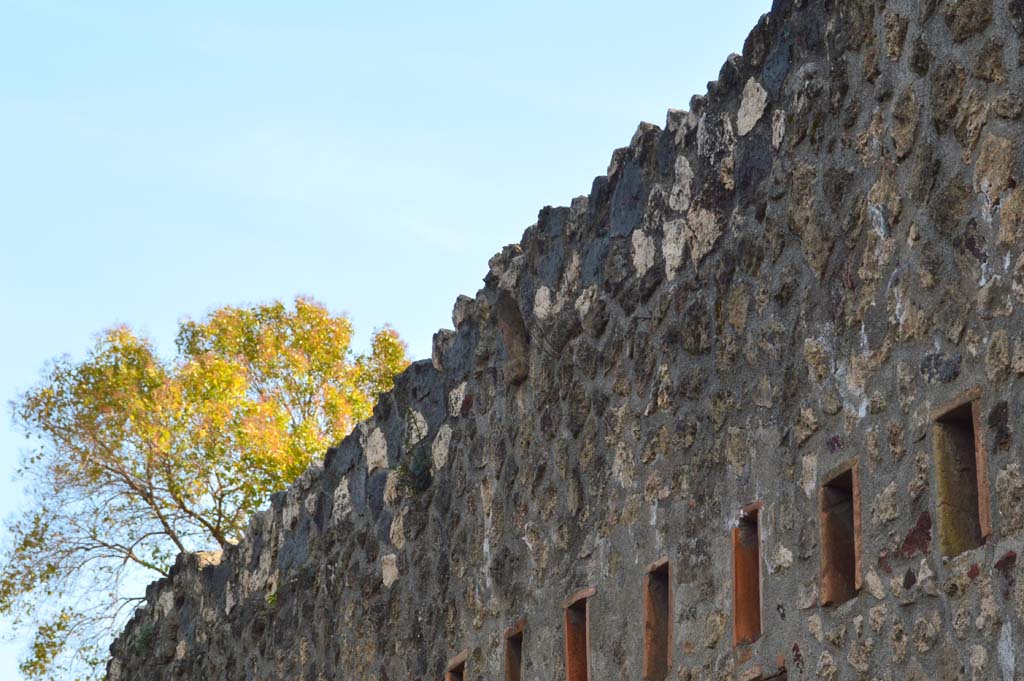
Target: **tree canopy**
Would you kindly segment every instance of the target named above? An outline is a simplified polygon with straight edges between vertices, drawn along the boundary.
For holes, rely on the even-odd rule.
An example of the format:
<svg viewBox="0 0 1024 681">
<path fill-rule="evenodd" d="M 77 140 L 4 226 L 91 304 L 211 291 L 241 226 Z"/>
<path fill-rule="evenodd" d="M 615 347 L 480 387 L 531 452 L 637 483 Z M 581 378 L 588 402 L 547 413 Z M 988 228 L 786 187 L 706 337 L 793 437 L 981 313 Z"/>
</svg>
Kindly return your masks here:
<svg viewBox="0 0 1024 681">
<path fill-rule="evenodd" d="M 148 340 L 123 325 L 102 333 L 83 360 L 57 359 L 47 368 L 40 383 L 11 403 L 13 416 L 31 442 L 18 473 L 27 486 L 32 505 L 8 524 L 10 540 L 0 556 L 0 612 L 21 628 L 34 628 L 34 641 L 20 667 L 27 678 L 93 678 L 105 661 L 105 644 L 138 602 L 145 582 L 167 574 L 178 552 L 226 546 L 240 540 L 249 516 L 369 414 L 378 395 L 392 386 L 393 376 L 408 364 L 404 342 L 387 326 L 374 334 L 368 354 L 352 352 L 352 323 L 343 316 L 334 316 L 314 300 L 299 297 L 291 307 L 279 302 L 251 307 L 223 307 L 199 322 L 187 320 L 179 325 L 174 358 L 162 359 Z"/>
</svg>

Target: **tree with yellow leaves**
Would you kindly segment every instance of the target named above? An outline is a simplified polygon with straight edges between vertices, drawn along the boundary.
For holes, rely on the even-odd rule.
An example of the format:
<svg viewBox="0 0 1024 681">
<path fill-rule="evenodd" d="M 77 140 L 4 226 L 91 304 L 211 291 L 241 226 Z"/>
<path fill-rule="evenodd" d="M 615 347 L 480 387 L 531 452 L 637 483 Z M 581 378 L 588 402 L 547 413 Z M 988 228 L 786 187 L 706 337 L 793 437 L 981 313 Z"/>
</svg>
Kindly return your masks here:
<svg viewBox="0 0 1024 681">
<path fill-rule="evenodd" d="M 249 516 L 266 502 L 271 493 L 283 489 L 359 421 L 368 417 L 377 396 L 391 387 L 394 375 L 408 365 L 404 343 L 387 327 L 375 333 L 369 354 L 356 356 L 351 349 L 352 323 L 311 300 L 299 297 L 292 308 L 280 303 L 244 308 L 219 308 L 202 322 L 186 321 L 179 326 L 176 357 L 162 361 L 150 342 L 123 326 L 103 333 L 83 362 L 62 358 L 51 364 L 42 381 L 12 404 L 13 415 L 32 443 L 20 469 L 33 504 L 7 527 L 11 538 L 0 557 L 0 612 L 21 627 L 34 628 L 34 641 L 20 667 L 27 678 L 92 678 L 100 675 L 107 641 L 141 599 L 137 591 L 151 579 L 167 575 L 178 552 L 225 547 L 241 538 Z"/>
</svg>

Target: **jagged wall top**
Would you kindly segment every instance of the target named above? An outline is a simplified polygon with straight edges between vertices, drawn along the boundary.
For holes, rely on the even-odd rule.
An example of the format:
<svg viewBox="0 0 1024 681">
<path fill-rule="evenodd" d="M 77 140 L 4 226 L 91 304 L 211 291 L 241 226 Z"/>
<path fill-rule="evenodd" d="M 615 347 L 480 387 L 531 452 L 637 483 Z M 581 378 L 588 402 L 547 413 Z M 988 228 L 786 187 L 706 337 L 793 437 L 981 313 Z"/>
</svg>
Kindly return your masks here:
<svg viewBox="0 0 1024 681">
<path fill-rule="evenodd" d="M 641 634 L 627 614 L 636 611 L 641 566 L 664 554 L 673 564 L 679 678 L 732 678 L 777 661 L 803 673 L 806 659 L 824 679 L 870 672 L 907 679 L 948 669 L 1007 669 L 1001 638 L 1020 648 L 1024 597 L 1009 592 L 996 602 L 995 553 L 1024 550 L 1024 477 L 1006 453 L 1015 445 L 1007 415 L 1024 409 L 1015 376 L 1024 372 L 1024 346 L 1010 347 L 1024 297 L 1024 190 L 1016 185 L 1021 172 L 1024 0 L 778 0 L 689 111 L 670 111 L 664 129 L 643 123 L 586 196 L 563 208 L 545 208 L 520 241 L 492 258 L 483 290 L 454 304 L 453 329 L 436 333 L 431 361 L 414 363 L 354 433 L 253 519 L 246 539 L 222 556 L 181 556 L 172 577 L 150 586 L 147 602 L 113 646 L 109 678 L 438 678 L 449 654 L 467 647 L 469 678 L 498 675 L 503 626 L 527 613 L 529 678 L 558 678 L 561 667 L 559 601 L 578 586 L 594 585 L 593 678 L 634 677 Z M 993 456 L 995 539 L 964 561 L 943 563 L 930 553 L 930 519 L 935 513 L 926 440 L 933 407 L 980 383 L 990 430 L 981 436 Z M 824 473 L 852 457 L 862 461 L 867 594 L 837 612 L 817 608 L 816 489 Z M 725 633 L 731 610 L 727 532 L 742 504 L 763 500 L 765 634 L 753 649 L 734 649 Z M 907 658 L 908 631 L 918 655 Z"/>
</svg>

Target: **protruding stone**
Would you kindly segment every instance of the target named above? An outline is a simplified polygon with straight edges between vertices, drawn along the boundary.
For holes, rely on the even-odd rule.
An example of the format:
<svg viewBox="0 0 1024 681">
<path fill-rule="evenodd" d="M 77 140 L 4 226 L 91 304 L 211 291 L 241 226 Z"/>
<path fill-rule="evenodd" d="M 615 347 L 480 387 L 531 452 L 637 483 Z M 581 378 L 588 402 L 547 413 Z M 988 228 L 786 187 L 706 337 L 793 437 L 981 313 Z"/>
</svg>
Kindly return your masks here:
<svg viewBox="0 0 1024 681">
<path fill-rule="evenodd" d="M 880 600 L 884 599 L 885 595 L 884 587 L 880 578 L 875 569 L 871 567 L 865 575 L 864 580 L 864 586 L 868 593 L 873 596 L 876 600 Z"/>
<path fill-rule="evenodd" d="M 791 182 L 790 211 L 791 225 L 800 237 L 805 257 L 812 270 L 820 277 L 824 272 L 825 267 L 834 245 L 826 234 L 826 227 L 821 223 L 816 204 L 817 190 L 817 169 L 813 166 L 805 164 L 799 166 L 794 170 Z"/>
<path fill-rule="evenodd" d="M 684 212 L 689 209 L 691 197 L 691 185 L 694 176 L 688 158 L 683 154 L 679 154 L 674 163 L 674 179 L 669 194 L 669 205 L 674 211 Z"/>
<path fill-rule="evenodd" d="M 1018 376 L 1024 375 L 1024 340 L 1019 338 L 1014 341 L 1012 358 L 1011 359 L 1011 370 Z"/>
<path fill-rule="evenodd" d="M 1000 329 L 993 334 L 986 356 L 986 367 L 989 380 L 994 383 L 1000 382 L 1007 377 L 1010 367 L 1010 359 L 1009 340 L 1006 331 Z"/>
<path fill-rule="evenodd" d="M 631 239 L 633 250 L 633 264 L 638 277 L 643 277 L 654 264 L 655 260 L 656 247 L 654 239 L 639 229 L 634 231 Z"/>
<path fill-rule="evenodd" d="M 818 420 L 812 409 L 808 408 L 804 408 L 800 410 L 798 420 L 795 426 L 796 430 L 797 443 L 802 446 L 818 430 L 819 426 Z"/>
<path fill-rule="evenodd" d="M 455 332 L 447 329 L 443 329 L 436 332 L 433 336 L 431 358 L 432 364 L 437 371 L 444 371 L 444 356 L 453 341 L 455 337 Z"/>
<path fill-rule="evenodd" d="M 432 460 L 435 471 L 442 469 L 447 463 L 452 433 L 451 427 L 446 423 L 440 427 L 431 447 Z"/>
<path fill-rule="evenodd" d="M 699 207 L 689 213 L 684 225 L 684 239 L 690 250 L 692 260 L 695 266 L 711 251 L 723 232 L 716 215 L 711 211 Z"/>
<path fill-rule="evenodd" d="M 675 277 L 683 265 L 686 246 L 685 236 L 687 224 L 685 219 L 668 221 L 664 227 L 664 238 L 662 243 L 663 255 L 665 263 L 666 279 L 671 280 Z"/>
<path fill-rule="evenodd" d="M 913 87 L 907 87 L 897 102 L 893 110 L 893 118 L 892 137 L 899 160 L 905 158 L 913 148 L 919 119 L 919 107 Z"/>
<path fill-rule="evenodd" d="M 472 316 L 475 303 L 474 299 L 464 295 L 459 295 L 453 308 L 452 318 L 453 324 L 458 330 L 464 322 Z"/>
<path fill-rule="evenodd" d="M 835 681 L 838 677 L 838 669 L 832 656 L 827 650 L 820 654 L 816 670 L 817 678 L 823 681 Z"/>
<path fill-rule="evenodd" d="M 1002 42 L 996 39 L 990 39 L 979 53 L 975 64 L 974 75 L 979 79 L 994 83 L 1002 83 L 1005 79 L 1006 72 L 1003 58 L 1004 46 Z"/>
<path fill-rule="evenodd" d="M 462 415 L 463 406 L 467 395 L 467 382 L 462 382 L 455 386 L 448 394 L 448 414 L 452 417 L 458 417 Z"/>
<path fill-rule="evenodd" d="M 768 96 L 766 91 L 754 78 L 750 78 L 745 85 L 741 98 L 741 104 L 737 116 L 737 133 L 741 138 L 751 131 L 762 117 L 766 107 Z"/>
<path fill-rule="evenodd" d="M 804 342 L 804 355 L 810 377 L 817 382 L 821 382 L 831 374 L 830 359 L 827 351 L 823 343 L 815 339 L 807 338 Z"/>
<path fill-rule="evenodd" d="M 784 139 L 786 130 L 786 112 L 780 109 L 776 109 L 773 114 L 772 125 L 772 148 L 778 151 Z"/>
<path fill-rule="evenodd" d="M 363 446 L 368 472 L 371 474 L 377 470 L 389 468 L 387 452 L 388 452 L 388 445 L 386 437 L 381 429 L 373 427 L 366 436 Z"/>
<path fill-rule="evenodd" d="M 877 496 L 872 506 L 871 515 L 871 519 L 874 526 L 879 526 L 897 519 L 900 516 L 898 504 L 898 489 L 894 480 Z"/>
<path fill-rule="evenodd" d="M 496 308 L 498 324 L 508 358 L 505 373 L 506 380 L 512 385 L 518 384 L 525 380 L 529 373 L 529 337 L 523 319 L 516 301 L 508 292 L 503 290 L 499 293 Z"/>
<path fill-rule="evenodd" d="M 946 4 L 945 19 L 955 42 L 961 42 L 981 32 L 991 23 L 993 16 L 992 0 L 956 0 Z"/>
<path fill-rule="evenodd" d="M 987 195 L 990 201 L 997 201 L 1004 191 L 1015 185 L 1018 160 L 1015 154 L 1013 142 L 1009 139 L 988 133 L 982 141 L 978 159 L 975 166 L 974 179 L 974 185 L 976 190 Z"/>
<path fill-rule="evenodd" d="M 887 53 L 890 59 L 898 60 L 902 53 L 903 47 L 905 41 L 909 23 L 906 16 L 890 10 L 885 12 L 884 17 L 885 41 Z"/>
<path fill-rule="evenodd" d="M 397 561 L 397 556 L 394 554 L 389 554 L 382 557 L 381 562 L 381 566 L 382 582 L 385 588 L 390 588 L 400 577 Z"/>
<path fill-rule="evenodd" d="M 1021 472 L 1020 464 L 1012 463 L 999 471 L 996 477 L 995 496 L 998 502 L 998 518 L 1000 531 L 1006 535 L 1012 535 L 1024 529 L 1024 476 Z"/>
<path fill-rule="evenodd" d="M 994 99 L 993 110 L 996 115 L 1004 119 L 1011 120 L 1019 120 L 1024 114 L 1024 96 L 1014 92 L 1003 92 Z"/>
<path fill-rule="evenodd" d="M 952 61 L 941 65 L 932 72 L 931 82 L 932 104 L 932 118 L 937 129 L 941 132 L 949 128 L 952 122 L 956 119 L 966 77 L 964 70 L 958 63 Z"/>
<path fill-rule="evenodd" d="M 389 531 L 389 540 L 396 549 L 401 550 L 405 544 L 404 521 L 405 513 L 397 513 L 393 519 Z"/>
</svg>

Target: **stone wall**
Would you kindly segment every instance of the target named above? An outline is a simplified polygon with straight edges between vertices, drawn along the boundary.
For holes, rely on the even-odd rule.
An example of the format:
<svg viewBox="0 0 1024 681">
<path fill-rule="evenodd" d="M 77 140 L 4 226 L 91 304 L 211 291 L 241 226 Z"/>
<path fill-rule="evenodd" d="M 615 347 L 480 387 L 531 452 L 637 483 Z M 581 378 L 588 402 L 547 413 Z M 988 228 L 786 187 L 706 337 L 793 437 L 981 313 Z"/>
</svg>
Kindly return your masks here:
<svg viewBox="0 0 1024 681">
<path fill-rule="evenodd" d="M 1024 189 L 1021 178 L 1024 99 L 1024 0 L 778 0 L 689 111 L 670 111 L 664 128 L 643 123 L 586 196 L 541 212 L 537 224 L 492 259 L 483 290 L 455 302 L 453 329 L 435 335 L 433 360 L 411 365 L 368 420 L 253 520 L 245 539 L 224 554 L 183 555 L 111 648 L 110 681 L 182 679 L 239 680 L 442 679 L 458 654 L 450 679 L 505 679 L 505 631 L 517 622 L 522 630 L 522 679 L 566 679 L 566 654 L 573 658 L 571 680 L 641 679 L 645 649 L 667 636 L 671 679 L 1015 679 L 1024 677 L 1024 589 L 1016 559 L 1024 548 L 1024 474 L 1016 418 L 1024 407 Z M 646 663 L 648 678 L 663 677 L 664 658 Z"/>
</svg>

